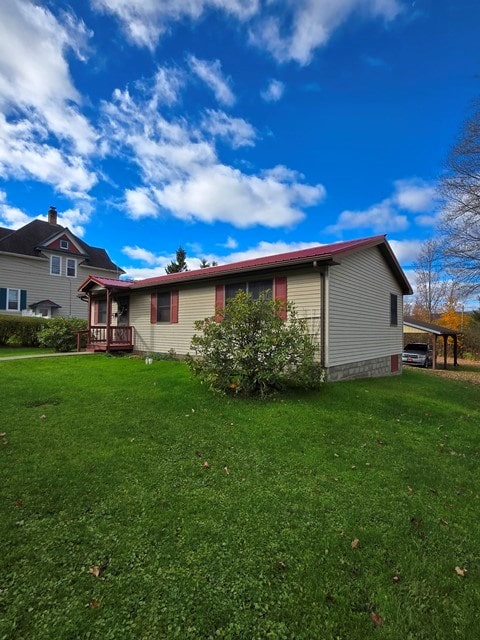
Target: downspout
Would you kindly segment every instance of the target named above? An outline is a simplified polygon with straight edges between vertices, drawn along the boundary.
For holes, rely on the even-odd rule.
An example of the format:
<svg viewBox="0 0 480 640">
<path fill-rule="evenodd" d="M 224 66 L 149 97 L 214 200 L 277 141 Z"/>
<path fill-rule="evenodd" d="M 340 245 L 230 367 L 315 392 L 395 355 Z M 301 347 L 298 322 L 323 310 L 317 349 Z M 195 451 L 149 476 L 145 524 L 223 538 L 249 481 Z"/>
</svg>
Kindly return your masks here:
<svg viewBox="0 0 480 640">
<path fill-rule="evenodd" d="M 327 364 L 327 308 L 326 304 L 327 298 L 327 280 L 326 275 L 328 267 L 320 266 L 317 261 L 313 261 L 313 268 L 319 272 L 320 280 L 320 363 L 322 367 L 326 368 Z"/>
</svg>

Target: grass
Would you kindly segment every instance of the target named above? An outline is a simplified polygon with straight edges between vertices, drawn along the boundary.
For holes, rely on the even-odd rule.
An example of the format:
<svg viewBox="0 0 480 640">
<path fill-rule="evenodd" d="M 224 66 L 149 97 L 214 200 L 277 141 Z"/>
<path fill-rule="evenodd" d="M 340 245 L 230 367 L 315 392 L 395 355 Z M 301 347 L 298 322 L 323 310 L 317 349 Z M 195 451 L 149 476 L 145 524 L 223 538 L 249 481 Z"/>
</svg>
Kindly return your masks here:
<svg viewBox="0 0 480 640">
<path fill-rule="evenodd" d="M 288 394 L 267 402 L 247 402 L 213 396 L 192 378 L 184 364 L 164 361 L 148 366 L 141 360 L 92 356 L 1 362 L 3 427 L 0 439 L 0 638 L 5 640 L 136 639 L 370 639 L 426 639 L 477 638 L 480 606 L 480 550 L 478 534 L 480 462 L 478 385 L 444 379 L 408 368 L 402 377 L 328 384 L 318 394 Z M 89 571 L 98 566 L 99 578 Z"/>
<path fill-rule="evenodd" d="M 31 347 L 9 346 L 0 346 L 0 358 L 5 357 L 19 356 L 36 355 L 40 355 L 53 353 L 56 351 L 51 348 Z"/>
</svg>

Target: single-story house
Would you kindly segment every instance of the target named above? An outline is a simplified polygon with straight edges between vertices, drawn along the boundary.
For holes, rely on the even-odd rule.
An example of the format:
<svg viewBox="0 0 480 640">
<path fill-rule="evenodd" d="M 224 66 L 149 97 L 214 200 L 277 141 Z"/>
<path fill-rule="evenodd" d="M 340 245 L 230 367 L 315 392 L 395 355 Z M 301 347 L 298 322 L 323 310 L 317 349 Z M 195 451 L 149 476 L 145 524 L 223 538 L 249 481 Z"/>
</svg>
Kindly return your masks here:
<svg viewBox="0 0 480 640">
<path fill-rule="evenodd" d="M 318 345 L 320 362 L 325 368 L 330 380 L 397 374 L 401 373 L 401 356 L 403 345 L 402 296 L 413 293 L 409 283 L 384 235 L 381 235 L 207 268 L 159 276 L 135 282 L 91 276 L 80 286 L 78 295 L 88 302 L 88 348 L 98 350 L 130 349 L 141 353 L 174 351 L 179 357 L 189 353 L 195 321 L 210 316 L 240 289 L 249 292 L 255 297 L 268 289 L 276 299 L 293 301 L 299 314 L 307 319 L 309 328 Z"/>
</svg>

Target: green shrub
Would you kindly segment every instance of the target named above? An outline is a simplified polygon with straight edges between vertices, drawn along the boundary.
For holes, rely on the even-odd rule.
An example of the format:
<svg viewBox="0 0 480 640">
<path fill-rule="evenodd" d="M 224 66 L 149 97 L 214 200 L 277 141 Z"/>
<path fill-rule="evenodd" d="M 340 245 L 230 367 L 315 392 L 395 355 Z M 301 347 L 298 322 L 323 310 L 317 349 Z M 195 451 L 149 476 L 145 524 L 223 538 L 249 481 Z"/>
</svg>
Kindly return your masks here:
<svg viewBox="0 0 480 640">
<path fill-rule="evenodd" d="M 268 300 L 264 295 L 255 301 L 246 293 L 239 291 L 234 299 L 228 301 L 224 310 L 218 310 L 220 323 L 213 317 L 195 322 L 195 329 L 202 333 L 194 335 L 191 344 L 194 355 L 186 358 L 193 373 L 212 388 L 220 392 L 248 396 L 262 396 L 291 384 L 304 388 L 318 388 L 325 378 L 324 371 L 315 358 L 317 346 L 309 334 L 306 321 L 298 317 L 293 303 Z M 288 314 L 288 321 L 284 321 L 280 316 L 285 307 Z"/>
<path fill-rule="evenodd" d="M 38 346 L 38 334 L 48 321 L 42 318 L 17 316 L 2 314 L 0 317 L 0 345 L 4 345 L 8 343 L 26 347 Z"/>
<path fill-rule="evenodd" d="M 53 348 L 58 352 L 66 352 L 75 350 L 77 343 L 77 332 L 86 330 L 88 326 L 87 321 L 77 318 L 56 317 L 50 320 L 43 330 L 38 334 L 39 344 L 45 347 Z"/>
</svg>

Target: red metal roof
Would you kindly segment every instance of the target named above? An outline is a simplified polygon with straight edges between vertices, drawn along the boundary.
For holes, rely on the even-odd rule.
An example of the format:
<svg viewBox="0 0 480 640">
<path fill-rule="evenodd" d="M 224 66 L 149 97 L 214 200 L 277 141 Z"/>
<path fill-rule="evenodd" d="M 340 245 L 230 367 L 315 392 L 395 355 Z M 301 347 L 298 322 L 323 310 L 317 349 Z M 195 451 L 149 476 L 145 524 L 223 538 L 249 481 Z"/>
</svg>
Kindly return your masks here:
<svg viewBox="0 0 480 640">
<path fill-rule="evenodd" d="M 90 283 L 97 284 L 106 288 L 119 288 L 128 289 L 132 287 L 133 281 L 127 280 L 122 280 L 110 278 L 106 278 L 97 276 L 90 276 L 79 286 L 78 291 L 84 290 Z"/>
<path fill-rule="evenodd" d="M 385 235 L 318 246 L 297 251 L 255 258 L 248 260 L 195 270 L 153 277 L 138 281 L 133 284 L 133 289 L 186 281 L 191 281 L 232 274 L 238 272 L 270 268 L 281 267 L 309 262 L 317 259 L 324 262 L 336 256 L 358 249 L 379 244 L 386 242 Z"/>
<path fill-rule="evenodd" d="M 412 293 L 410 285 L 386 239 L 385 234 L 371 237 L 325 245 L 317 246 L 297 251 L 256 258 L 239 262 L 171 274 L 167 274 L 137 281 L 136 282 L 91 276 L 79 287 L 79 291 L 84 290 L 92 282 L 108 288 L 138 289 L 187 282 L 199 281 L 247 272 L 277 268 L 285 268 L 291 266 L 306 264 L 316 261 L 326 263 L 351 252 L 370 247 L 378 246 L 381 252 L 395 276 L 405 294 Z"/>
</svg>

